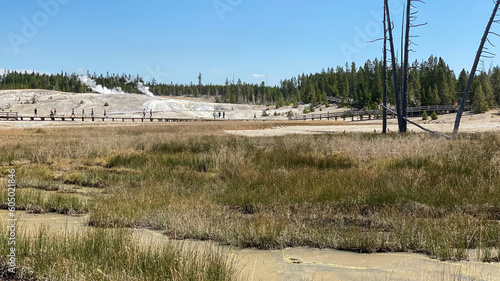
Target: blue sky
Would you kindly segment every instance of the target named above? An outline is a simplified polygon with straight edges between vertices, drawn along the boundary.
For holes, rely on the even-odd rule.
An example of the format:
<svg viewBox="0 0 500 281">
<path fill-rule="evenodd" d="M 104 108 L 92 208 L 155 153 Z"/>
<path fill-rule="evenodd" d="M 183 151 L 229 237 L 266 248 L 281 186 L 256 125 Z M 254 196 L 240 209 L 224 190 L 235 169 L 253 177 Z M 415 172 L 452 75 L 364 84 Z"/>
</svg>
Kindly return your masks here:
<svg viewBox="0 0 500 281">
<path fill-rule="evenodd" d="M 368 59 L 381 58 L 382 42 L 368 44 L 364 42 L 382 37 L 381 17 L 383 1 L 363 0 L 356 1 L 316 0 L 153 0 L 146 1 L 48 0 L 30 1 L 0 0 L 0 69 L 32 69 L 43 72 L 56 73 L 63 71 L 70 73 L 83 69 L 98 73 L 138 73 L 148 81 L 154 77 L 158 82 L 196 83 L 199 71 L 203 76 L 203 83 L 223 84 L 227 76 L 254 84 L 267 80 L 269 85 L 279 84 L 279 81 L 303 73 L 313 73 L 353 61 L 360 65 Z M 414 47 L 416 53 L 411 53 L 411 60 L 426 60 L 431 54 L 443 57 L 454 71 L 470 68 L 481 37 L 493 7 L 492 1 L 439 0 L 416 4 L 420 10 L 418 22 L 428 22 L 427 26 L 412 30 L 421 37 L 413 40 L 420 45 Z M 400 36 L 403 0 L 390 0 L 396 36 Z M 498 58 L 484 60 L 485 69 L 498 64 Z M 492 42 L 500 47 L 500 38 L 491 37 Z M 495 25 L 492 30 L 500 34 L 500 25 Z"/>
</svg>

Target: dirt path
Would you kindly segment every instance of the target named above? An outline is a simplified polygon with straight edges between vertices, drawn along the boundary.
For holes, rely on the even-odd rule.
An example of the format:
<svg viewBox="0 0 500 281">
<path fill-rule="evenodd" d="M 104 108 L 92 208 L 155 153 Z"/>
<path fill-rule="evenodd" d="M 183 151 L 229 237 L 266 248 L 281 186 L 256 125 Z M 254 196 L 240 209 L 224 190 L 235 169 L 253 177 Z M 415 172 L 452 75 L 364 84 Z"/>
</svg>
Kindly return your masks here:
<svg viewBox="0 0 500 281">
<path fill-rule="evenodd" d="M 318 126 L 316 121 L 304 121 L 304 126 L 282 126 L 269 129 L 259 130 L 229 130 L 225 133 L 251 137 L 264 136 L 280 136 L 292 134 L 323 134 L 327 133 L 331 134 L 340 133 L 380 133 L 382 129 L 382 120 L 371 120 L 367 121 L 360 121 L 348 122 L 348 124 L 336 125 L 326 125 L 322 121 L 322 125 Z M 496 131 L 500 132 L 500 116 L 498 111 L 481 114 L 474 114 L 467 112 L 464 114 L 460 125 L 460 132 L 487 132 Z M 429 120 L 425 121 L 418 117 L 410 118 L 410 120 L 422 126 L 427 129 L 447 134 L 451 134 L 453 130 L 456 114 L 440 115 L 438 120 Z M 398 131 L 397 119 L 390 119 L 388 122 L 389 131 L 394 132 Z M 408 124 L 408 132 L 423 132 L 421 129 L 411 124 Z"/>
<path fill-rule="evenodd" d="M 361 254 L 339 251 L 304 248 L 287 248 L 282 250 L 272 251 L 265 251 L 250 249 L 230 249 L 230 254 L 235 256 L 238 261 L 241 280 L 261 280 L 272 281 L 284 280 L 288 281 L 301 280 L 494 280 L 500 280 L 500 264 L 496 263 L 462 262 L 442 262 L 428 258 L 424 255 L 403 253 Z M 86 228 L 87 216 L 73 217 L 53 213 L 45 214 L 30 214 L 21 211 L 17 211 L 19 229 L 29 232 L 35 231 L 42 225 L 49 227 L 50 231 L 78 231 Z M 142 230 L 134 231 L 138 238 L 144 243 L 165 243 L 170 240 L 158 231 Z M 183 245 L 204 248 L 208 245 L 220 247 L 210 242 L 194 241 L 177 241 Z M 0 209 L 0 220 L 6 223 L 8 211 Z"/>
</svg>

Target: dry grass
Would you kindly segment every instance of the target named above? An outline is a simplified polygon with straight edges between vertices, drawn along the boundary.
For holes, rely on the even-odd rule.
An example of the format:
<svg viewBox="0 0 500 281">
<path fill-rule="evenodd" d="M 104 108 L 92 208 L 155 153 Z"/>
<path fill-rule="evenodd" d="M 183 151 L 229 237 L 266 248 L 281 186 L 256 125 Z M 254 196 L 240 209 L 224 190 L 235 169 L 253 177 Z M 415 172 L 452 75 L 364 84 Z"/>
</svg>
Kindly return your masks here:
<svg viewBox="0 0 500 281">
<path fill-rule="evenodd" d="M 91 225 L 107 227 L 145 227 L 163 230 L 171 237 L 215 240 L 225 244 L 266 249 L 290 246 L 313 246 L 364 252 L 385 251 L 406 251 L 426 253 L 433 257 L 449 260 L 467 259 L 469 249 L 481 249 L 480 261 L 498 261 L 500 244 L 500 135 L 491 133 L 464 135 L 452 141 L 433 138 L 426 134 L 410 134 L 406 135 L 354 134 L 246 138 L 223 134 L 224 129 L 261 129 L 290 123 L 233 122 L 211 123 L 196 123 L 162 124 L 127 127 L 45 128 L 41 130 L 8 130 L 2 137 L 0 163 L 13 163 L 22 176 L 19 180 L 23 187 L 35 188 L 68 184 L 105 190 L 92 196 L 95 201 L 90 206 Z"/>
<path fill-rule="evenodd" d="M 77 231 L 69 231 L 55 234 L 42 226 L 36 234 L 17 233 L 16 238 L 16 254 L 18 266 L 15 276 L 10 276 L 16 280 L 137 280 L 211 280 L 215 281 L 236 279 L 235 261 L 224 251 L 215 249 L 209 246 L 203 249 L 196 249 L 176 243 L 152 243 L 146 246 L 133 235 L 132 231 L 123 229 L 92 229 Z M 0 234 L 0 250 L 4 253 L 9 252 L 7 245 L 8 236 L 3 230 Z M 1 257 L 0 262 L 2 266 L 6 263 L 5 257 Z M 0 272 L 0 274 L 6 274 L 5 279 L 10 275 L 6 272 Z"/>
</svg>

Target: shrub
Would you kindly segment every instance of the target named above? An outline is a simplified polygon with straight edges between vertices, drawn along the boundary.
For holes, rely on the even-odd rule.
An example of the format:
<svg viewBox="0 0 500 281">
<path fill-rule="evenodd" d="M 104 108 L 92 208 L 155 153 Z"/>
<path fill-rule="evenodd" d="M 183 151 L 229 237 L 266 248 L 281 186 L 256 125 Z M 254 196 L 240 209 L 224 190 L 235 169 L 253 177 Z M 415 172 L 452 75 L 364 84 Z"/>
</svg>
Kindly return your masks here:
<svg viewBox="0 0 500 281">
<path fill-rule="evenodd" d="M 426 111 L 424 111 L 421 116 L 422 118 L 422 120 L 428 120 L 428 115 Z"/>
<path fill-rule="evenodd" d="M 433 120 L 437 120 L 438 118 L 438 116 L 436 112 L 434 110 L 433 113 L 431 115 L 431 119 Z"/>
<path fill-rule="evenodd" d="M 105 102 L 104 106 L 109 106 L 108 102 Z"/>
<path fill-rule="evenodd" d="M 264 109 L 261 116 L 264 117 L 270 116 L 269 115 L 269 113 L 265 110 Z"/>
</svg>

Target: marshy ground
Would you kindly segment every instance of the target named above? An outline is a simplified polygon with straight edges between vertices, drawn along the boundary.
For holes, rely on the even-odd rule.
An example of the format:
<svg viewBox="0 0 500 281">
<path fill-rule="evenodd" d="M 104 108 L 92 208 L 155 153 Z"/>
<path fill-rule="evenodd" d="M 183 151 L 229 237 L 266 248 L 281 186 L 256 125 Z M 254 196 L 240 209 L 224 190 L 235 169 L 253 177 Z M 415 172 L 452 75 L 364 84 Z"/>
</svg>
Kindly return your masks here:
<svg viewBox="0 0 500 281">
<path fill-rule="evenodd" d="M 39 229 L 37 236 L 25 236 L 19 260 L 34 278 L 116 280 L 154 280 L 160 278 L 182 280 L 232 280 L 239 276 L 234 262 L 227 253 L 215 250 L 192 256 L 173 246 L 153 248 L 131 248 L 134 243 L 127 229 L 144 228 L 160 231 L 172 239 L 208 240 L 235 247 L 274 250 L 303 246 L 365 253 L 384 252 L 404 252 L 423 253 L 438 260 L 500 262 L 500 133 L 463 134 L 451 141 L 415 133 L 405 135 L 365 133 L 297 135 L 252 138 L 227 134 L 226 130 L 252 130 L 283 126 L 291 123 L 224 122 L 220 123 L 153 124 L 141 126 L 38 128 L 4 129 L 0 137 L 0 171 L 2 185 L 6 186 L 8 170 L 15 167 L 17 180 L 16 201 L 18 208 L 37 213 L 56 212 L 69 215 L 86 214 L 91 228 L 79 237 L 68 235 L 64 243 Z M 3 188 L 0 199 L 5 209 L 7 193 Z M 0 249 L 6 248 L 5 233 L 0 238 Z M 64 271 L 50 264 L 65 264 Z M 105 248 L 100 254 L 104 258 L 98 258 L 95 250 Z M 162 260 L 161 267 L 149 265 Z"/>
</svg>

